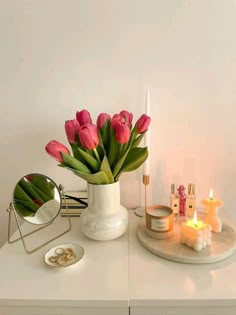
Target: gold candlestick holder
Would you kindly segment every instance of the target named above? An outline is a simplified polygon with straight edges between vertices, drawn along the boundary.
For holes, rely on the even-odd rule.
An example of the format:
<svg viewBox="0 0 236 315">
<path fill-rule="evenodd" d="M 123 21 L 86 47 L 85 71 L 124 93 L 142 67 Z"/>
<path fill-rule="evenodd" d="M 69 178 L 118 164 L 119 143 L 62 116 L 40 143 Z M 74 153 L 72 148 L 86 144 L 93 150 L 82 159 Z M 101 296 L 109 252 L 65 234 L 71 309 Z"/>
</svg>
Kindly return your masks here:
<svg viewBox="0 0 236 315">
<path fill-rule="evenodd" d="M 140 217 L 144 217 L 145 215 L 145 210 L 147 206 L 147 187 L 149 184 L 150 180 L 150 176 L 148 175 L 143 175 L 143 183 L 145 187 L 145 201 L 144 206 L 139 207 L 135 209 L 134 213 L 138 216 Z"/>
</svg>

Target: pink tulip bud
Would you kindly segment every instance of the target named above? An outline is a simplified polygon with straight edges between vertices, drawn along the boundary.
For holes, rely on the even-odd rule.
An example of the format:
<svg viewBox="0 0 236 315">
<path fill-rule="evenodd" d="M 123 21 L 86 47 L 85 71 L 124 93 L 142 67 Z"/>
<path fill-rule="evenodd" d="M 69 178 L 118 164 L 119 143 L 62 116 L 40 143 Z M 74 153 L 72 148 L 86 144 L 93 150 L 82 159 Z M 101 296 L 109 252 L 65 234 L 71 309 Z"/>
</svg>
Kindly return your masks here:
<svg viewBox="0 0 236 315">
<path fill-rule="evenodd" d="M 86 149 L 91 150 L 97 147 L 97 146 L 99 142 L 98 134 L 97 130 L 97 126 L 93 124 L 88 124 L 81 126 L 79 133 L 79 138 L 81 143 Z"/>
<path fill-rule="evenodd" d="M 76 143 L 77 141 L 76 136 L 78 133 L 80 128 L 79 121 L 78 123 L 77 119 L 73 119 L 75 120 L 69 120 L 65 122 L 65 129 L 68 140 L 71 143 Z"/>
<path fill-rule="evenodd" d="M 143 114 L 138 120 L 136 123 L 136 126 L 138 133 L 142 134 L 143 133 L 147 130 L 150 124 L 151 120 L 151 118 L 145 114 Z"/>
<path fill-rule="evenodd" d="M 125 120 L 124 117 L 120 116 L 122 115 L 116 114 L 114 115 L 113 116 L 111 120 L 111 126 L 114 127 L 117 125 L 125 124 Z"/>
<path fill-rule="evenodd" d="M 123 144 L 127 143 L 129 141 L 130 135 L 131 134 L 129 126 L 126 124 L 118 124 L 114 127 L 115 133 L 115 137 L 117 142 Z"/>
<path fill-rule="evenodd" d="M 62 163 L 64 162 L 62 157 L 61 152 L 65 153 L 70 155 L 68 148 L 59 142 L 55 140 L 52 140 L 46 145 L 45 149 L 48 154 L 59 162 Z"/>
<path fill-rule="evenodd" d="M 106 122 L 106 121 L 111 119 L 111 116 L 109 114 L 105 113 L 101 113 L 101 115 L 100 113 L 97 119 L 97 128 L 100 130 Z"/>
<path fill-rule="evenodd" d="M 133 114 L 132 113 L 125 110 L 124 110 L 120 112 L 120 116 L 122 116 L 125 120 L 127 124 L 128 122 L 129 127 L 132 123 L 133 118 Z"/>
<path fill-rule="evenodd" d="M 85 110 L 79 111 L 77 111 L 76 115 L 76 119 L 77 119 L 80 125 L 81 126 L 87 124 L 87 123 L 92 124 L 92 120 L 90 114 L 87 110 L 83 109 Z"/>
</svg>

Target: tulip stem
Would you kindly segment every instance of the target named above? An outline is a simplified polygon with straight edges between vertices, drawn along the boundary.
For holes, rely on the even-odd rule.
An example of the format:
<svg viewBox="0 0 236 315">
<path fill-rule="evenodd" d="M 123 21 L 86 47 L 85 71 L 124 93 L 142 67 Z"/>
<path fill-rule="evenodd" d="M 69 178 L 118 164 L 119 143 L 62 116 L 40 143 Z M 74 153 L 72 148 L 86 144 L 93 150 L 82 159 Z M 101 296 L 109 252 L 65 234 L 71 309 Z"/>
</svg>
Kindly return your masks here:
<svg viewBox="0 0 236 315">
<path fill-rule="evenodd" d="M 101 163 L 101 161 L 98 153 L 96 148 L 93 149 L 93 150 L 96 157 L 99 162 Z"/>
</svg>

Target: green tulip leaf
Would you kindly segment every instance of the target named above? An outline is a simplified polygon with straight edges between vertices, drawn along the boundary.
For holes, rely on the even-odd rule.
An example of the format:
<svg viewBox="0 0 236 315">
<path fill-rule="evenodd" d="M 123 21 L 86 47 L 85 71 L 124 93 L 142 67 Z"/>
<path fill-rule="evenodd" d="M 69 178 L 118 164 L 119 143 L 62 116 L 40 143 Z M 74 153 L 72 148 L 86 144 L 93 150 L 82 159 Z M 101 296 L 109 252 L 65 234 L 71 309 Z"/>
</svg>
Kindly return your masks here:
<svg viewBox="0 0 236 315">
<path fill-rule="evenodd" d="M 42 195 L 39 194 L 36 190 L 34 186 L 31 182 L 24 179 L 23 180 L 22 178 L 18 184 L 24 191 L 32 200 L 36 199 L 40 201 L 42 203 L 44 203 L 45 200 L 43 199 Z"/>
<path fill-rule="evenodd" d="M 73 154 L 73 155 L 76 159 L 81 161 L 82 163 L 86 164 L 86 161 L 82 155 L 80 154 L 78 149 L 80 148 L 81 150 L 82 146 L 78 143 L 70 143 Z"/>
<path fill-rule="evenodd" d="M 120 151 L 123 152 L 121 157 L 116 164 L 114 169 L 113 174 L 113 175 L 115 179 L 117 175 L 120 171 L 122 167 L 124 162 L 126 159 L 131 147 L 133 140 L 133 139 L 135 136 L 135 134 L 133 133 L 130 138 L 128 144 L 128 145 L 127 147 L 125 143 L 126 149 L 125 153 L 123 149 Z"/>
<path fill-rule="evenodd" d="M 110 120 L 107 120 L 104 124 L 100 130 L 101 137 L 103 145 L 106 150 L 109 148 L 110 138 L 110 132 L 111 128 L 110 124 Z"/>
<path fill-rule="evenodd" d="M 144 137 L 145 133 L 143 133 L 139 135 L 133 142 L 131 146 L 131 148 L 133 148 L 138 147 L 138 146 L 141 142 Z"/>
<path fill-rule="evenodd" d="M 81 156 L 82 156 L 89 166 L 91 166 L 92 169 L 97 172 L 99 170 L 100 164 L 95 158 L 86 152 L 82 150 L 79 147 L 78 150 Z"/>
<path fill-rule="evenodd" d="M 147 147 L 143 148 L 135 148 L 131 149 L 127 156 L 127 157 L 118 175 L 119 176 L 120 176 L 122 172 L 128 172 L 136 170 L 139 166 L 141 166 L 148 156 L 148 151 Z"/>
<path fill-rule="evenodd" d="M 100 130 L 98 130 L 99 144 L 100 148 L 104 151 L 105 151 L 103 140 Z"/>
<path fill-rule="evenodd" d="M 29 217 L 34 217 L 36 213 L 37 212 L 32 211 L 25 206 L 26 205 L 19 203 L 21 202 L 16 201 L 18 202 L 15 202 L 15 206 L 19 214 L 20 212 L 21 216 L 26 217 L 27 215 L 27 217 L 31 216 Z"/>
<path fill-rule="evenodd" d="M 24 190 L 19 184 L 17 184 L 14 193 L 14 202 L 19 202 L 23 205 L 29 210 L 37 212 L 36 211 L 38 210 L 39 206 L 39 205 L 34 202 L 33 200 Z"/>
<path fill-rule="evenodd" d="M 113 172 L 113 175 L 115 179 L 117 175 L 122 167 L 123 164 L 127 156 L 128 152 L 128 149 L 124 155 L 123 153 L 123 155 L 116 164 L 115 168 Z"/>
<path fill-rule="evenodd" d="M 54 184 L 52 182 L 48 182 L 47 178 L 43 176 L 32 176 L 32 178 L 31 183 L 36 187 L 43 193 L 47 196 L 48 200 L 50 200 L 54 198 Z"/>
<path fill-rule="evenodd" d="M 48 201 L 54 198 L 54 197 L 49 196 L 47 195 L 40 189 L 36 186 L 33 187 L 33 188 L 38 194 L 43 201 L 43 203 Z"/>
<path fill-rule="evenodd" d="M 114 179 L 109 163 L 106 155 L 105 154 L 101 165 L 100 170 L 106 173 L 107 177 L 108 177 L 109 183 L 114 183 Z"/>
<path fill-rule="evenodd" d="M 79 171 L 86 174 L 91 174 L 91 173 L 88 167 L 80 161 L 68 154 L 61 152 L 62 156 L 65 166 L 67 166 L 77 171 Z"/>
<path fill-rule="evenodd" d="M 109 150 L 108 155 L 108 159 L 111 169 L 113 170 L 116 163 L 115 163 L 118 157 L 119 157 L 121 145 L 116 141 L 115 136 L 114 129 L 112 129 L 111 132 L 111 138 Z"/>
<path fill-rule="evenodd" d="M 96 173 L 92 174 L 87 174 L 74 169 L 69 167 L 62 164 L 59 164 L 59 166 L 67 169 L 71 171 L 76 175 L 84 179 L 89 183 L 94 184 L 109 184 L 109 180 L 107 175 L 104 171 L 100 171 Z"/>
<path fill-rule="evenodd" d="M 102 160 L 104 156 L 104 149 L 102 145 L 101 144 L 97 146 L 96 149 L 99 156 L 100 160 Z"/>
</svg>

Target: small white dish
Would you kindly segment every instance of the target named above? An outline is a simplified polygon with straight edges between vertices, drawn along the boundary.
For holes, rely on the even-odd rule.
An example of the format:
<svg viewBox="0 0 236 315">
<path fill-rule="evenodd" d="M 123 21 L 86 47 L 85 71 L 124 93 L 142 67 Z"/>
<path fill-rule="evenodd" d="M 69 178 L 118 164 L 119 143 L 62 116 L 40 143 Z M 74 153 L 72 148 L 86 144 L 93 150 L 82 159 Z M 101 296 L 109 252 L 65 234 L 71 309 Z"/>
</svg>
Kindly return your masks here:
<svg viewBox="0 0 236 315">
<path fill-rule="evenodd" d="M 81 260 L 84 254 L 84 249 L 80 246 L 78 244 L 74 244 L 68 243 L 66 244 L 61 244 L 54 247 L 45 253 L 44 260 L 47 265 L 51 267 L 55 267 L 59 268 L 66 267 L 70 266 L 76 263 L 80 260 Z M 62 254 L 64 250 L 68 250 L 66 249 L 72 250 L 75 255 L 76 256 L 72 259 L 67 261 L 62 264 L 57 264 L 59 263 L 55 262 L 50 261 L 50 257 L 55 256 L 59 255 L 57 254 Z"/>
</svg>

